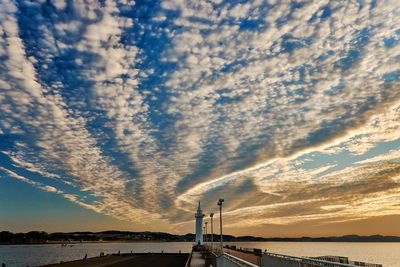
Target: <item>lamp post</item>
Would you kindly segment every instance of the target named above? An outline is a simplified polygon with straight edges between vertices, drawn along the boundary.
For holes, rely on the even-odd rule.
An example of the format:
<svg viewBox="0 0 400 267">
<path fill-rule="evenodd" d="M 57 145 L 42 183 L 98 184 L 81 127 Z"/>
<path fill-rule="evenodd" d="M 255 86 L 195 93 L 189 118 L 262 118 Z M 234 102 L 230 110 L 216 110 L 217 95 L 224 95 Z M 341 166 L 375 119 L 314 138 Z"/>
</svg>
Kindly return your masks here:
<svg viewBox="0 0 400 267">
<path fill-rule="evenodd" d="M 203 226 L 203 242 L 205 242 L 205 226 Z"/>
<path fill-rule="evenodd" d="M 214 213 L 210 213 L 211 223 L 211 251 L 213 248 L 213 219 Z"/>
<path fill-rule="evenodd" d="M 205 225 L 205 241 L 207 244 L 207 235 L 208 227 L 207 226 L 208 222 L 206 220 Z"/>
<path fill-rule="evenodd" d="M 218 203 L 217 203 L 220 209 L 220 242 L 221 254 L 223 254 L 223 242 L 222 225 L 222 204 L 224 201 L 224 199 L 219 199 Z"/>
</svg>

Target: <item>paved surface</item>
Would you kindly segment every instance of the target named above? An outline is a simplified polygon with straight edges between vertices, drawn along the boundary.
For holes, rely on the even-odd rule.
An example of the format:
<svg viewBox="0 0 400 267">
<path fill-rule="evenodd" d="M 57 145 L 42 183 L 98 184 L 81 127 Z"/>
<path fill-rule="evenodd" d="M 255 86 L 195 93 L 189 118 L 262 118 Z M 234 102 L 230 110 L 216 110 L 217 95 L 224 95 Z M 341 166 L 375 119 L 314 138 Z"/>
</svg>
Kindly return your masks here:
<svg viewBox="0 0 400 267">
<path fill-rule="evenodd" d="M 205 267 L 205 261 L 201 256 L 200 252 L 194 251 L 193 252 L 192 257 L 190 265 L 190 267 Z"/>
<path fill-rule="evenodd" d="M 46 267 L 112 267 L 143 267 L 147 266 L 156 267 L 184 267 L 189 256 L 189 254 L 184 253 L 180 254 L 138 254 L 128 255 L 99 257 L 89 258 L 86 260 L 81 260 L 68 262 L 60 264 L 46 265 Z"/>
<path fill-rule="evenodd" d="M 66 262 L 61 264 L 57 264 L 45 265 L 47 267 L 59 266 L 66 267 L 80 266 L 85 267 L 97 267 L 95 266 L 101 267 L 110 266 L 110 265 L 129 260 L 134 258 L 138 256 L 123 256 L 125 257 L 117 256 L 108 256 L 106 257 L 99 257 L 89 258 L 86 260 L 79 260 Z"/>
<path fill-rule="evenodd" d="M 152 267 L 184 267 L 187 261 L 189 255 L 187 254 L 185 255 L 173 255 L 153 256 L 145 255 L 136 257 L 123 262 L 116 263 L 108 266 L 113 267 L 138 266 L 143 267 L 147 266 Z"/>
<path fill-rule="evenodd" d="M 239 258 L 251 263 L 252 263 L 259 266 L 261 262 L 260 257 L 256 256 L 255 255 L 250 253 L 246 253 L 229 249 L 225 248 L 224 247 L 224 252 L 225 252 Z"/>
</svg>

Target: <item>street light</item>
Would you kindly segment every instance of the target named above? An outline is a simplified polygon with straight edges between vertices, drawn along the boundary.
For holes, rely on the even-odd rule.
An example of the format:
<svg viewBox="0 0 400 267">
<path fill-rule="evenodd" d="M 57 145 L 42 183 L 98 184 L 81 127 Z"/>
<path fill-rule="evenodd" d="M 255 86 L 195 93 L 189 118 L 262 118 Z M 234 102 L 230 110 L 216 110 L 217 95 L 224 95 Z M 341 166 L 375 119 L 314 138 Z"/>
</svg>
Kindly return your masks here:
<svg viewBox="0 0 400 267">
<path fill-rule="evenodd" d="M 205 225 L 205 241 L 207 244 L 207 235 L 208 227 L 207 226 L 208 222 L 206 220 Z"/>
<path fill-rule="evenodd" d="M 210 213 L 211 223 L 211 249 L 213 249 L 213 219 L 214 213 Z"/>
<path fill-rule="evenodd" d="M 203 242 L 205 242 L 205 226 L 203 226 Z"/>
<path fill-rule="evenodd" d="M 220 242 L 221 250 L 221 254 L 223 254 L 223 242 L 222 225 L 222 204 L 224 201 L 224 199 L 219 199 L 218 203 L 217 203 L 220 209 Z"/>
</svg>

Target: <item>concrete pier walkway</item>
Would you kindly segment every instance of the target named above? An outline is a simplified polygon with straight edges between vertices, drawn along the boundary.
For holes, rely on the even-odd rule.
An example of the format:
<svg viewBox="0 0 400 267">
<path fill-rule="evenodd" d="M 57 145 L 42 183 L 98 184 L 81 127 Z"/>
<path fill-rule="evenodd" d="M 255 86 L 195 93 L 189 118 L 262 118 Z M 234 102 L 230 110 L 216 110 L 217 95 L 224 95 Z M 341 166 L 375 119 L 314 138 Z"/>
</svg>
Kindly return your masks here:
<svg viewBox="0 0 400 267">
<path fill-rule="evenodd" d="M 255 255 L 251 253 L 247 253 L 230 249 L 226 248 L 224 248 L 224 252 L 237 257 L 251 263 L 259 266 L 261 265 L 261 261 L 260 257 L 256 256 Z"/>
<path fill-rule="evenodd" d="M 46 267 L 141 267 L 145 266 L 160 267 L 184 267 L 189 256 L 189 254 L 185 253 L 180 254 L 176 253 L 141 253 L 143 254 L 137 253 L 139 254 L 125 254 L 108 256 L 89 258 L 86 260 L 79 260 L 58 264 L 46 265 Z"/>
<path fill-rule="evenodd" d="M 190 267 L 205 267 L 205 260 L 201 257 L 201 253 L 197 251 L 193 251 L 192 256 L 191 262 L 190 263 Z"/>
</svg>

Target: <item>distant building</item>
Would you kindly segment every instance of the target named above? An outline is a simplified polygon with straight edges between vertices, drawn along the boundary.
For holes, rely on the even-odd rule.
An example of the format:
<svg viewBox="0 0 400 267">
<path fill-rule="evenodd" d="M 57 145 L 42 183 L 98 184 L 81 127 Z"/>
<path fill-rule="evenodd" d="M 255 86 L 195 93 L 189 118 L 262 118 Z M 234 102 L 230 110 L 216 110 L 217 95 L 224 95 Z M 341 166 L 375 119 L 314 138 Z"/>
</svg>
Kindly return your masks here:
<svg viewBox="0 0 400 267">
<path fill-rule="evenodd" d="M 205 215 L 203 214 L 201 209 L 200 206 L 200 200 L 199 202 L 197 211 L 195 215 L 196 221 L 196 236 L 195 241 L 197 246 L 198 245 L 203 244 L 203 240 L 202 225 L 202 220 Z"/>
</svg>

